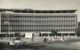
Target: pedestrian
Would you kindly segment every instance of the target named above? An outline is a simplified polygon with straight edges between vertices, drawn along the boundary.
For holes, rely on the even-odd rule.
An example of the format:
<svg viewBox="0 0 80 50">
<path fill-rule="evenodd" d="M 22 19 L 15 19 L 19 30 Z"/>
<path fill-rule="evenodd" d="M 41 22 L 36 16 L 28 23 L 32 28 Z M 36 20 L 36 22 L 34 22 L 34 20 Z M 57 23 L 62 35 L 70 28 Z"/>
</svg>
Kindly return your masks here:
<svg viewBox="0 0 80 50">
<path fill-rule="evenodd" d="M 64 39 L 62 35 L 61 37 L 61 41 L 64 42 Z"/>
<path fill-rule="evenodd" d="M 32 42 L 34 38 L 34 34 L 32 34 Z"/>
<path fill-rule="evenodd" d="M 44 41 L 45 42 L 47 42 L 47 38 L 45 36 Z"/>
</svg>

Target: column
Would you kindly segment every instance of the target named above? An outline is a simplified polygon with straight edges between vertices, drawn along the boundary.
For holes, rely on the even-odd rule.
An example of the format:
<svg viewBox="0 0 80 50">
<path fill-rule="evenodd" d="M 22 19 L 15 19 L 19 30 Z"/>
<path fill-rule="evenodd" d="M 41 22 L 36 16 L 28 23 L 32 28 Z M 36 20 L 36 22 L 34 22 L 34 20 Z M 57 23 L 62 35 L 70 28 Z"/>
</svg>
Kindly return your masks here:
<svg viewBox="0 0 80 50">
<path fill-rule="evenodd" d="M 14 32 L 13 37 L 15 37 L 15 33 Z"/>
<path fill-rule="evenodd" d="M 6 33 L 6 37 L 7 39 L 7 34 L 9 33 Z"/>
<path fill-rule="evenodd" d="M 68 33 L 68 37 L 70 38 L 70 33 Z"/>
<path fill-rule="evenodd" d="M 49 38 L 49 34 L 48 32 L 48 36 Z"/>
<path fill-rule="evenodd" d="M 0 14 L 0 34 L 1 32 L 1 12 Z"/>
</svg>

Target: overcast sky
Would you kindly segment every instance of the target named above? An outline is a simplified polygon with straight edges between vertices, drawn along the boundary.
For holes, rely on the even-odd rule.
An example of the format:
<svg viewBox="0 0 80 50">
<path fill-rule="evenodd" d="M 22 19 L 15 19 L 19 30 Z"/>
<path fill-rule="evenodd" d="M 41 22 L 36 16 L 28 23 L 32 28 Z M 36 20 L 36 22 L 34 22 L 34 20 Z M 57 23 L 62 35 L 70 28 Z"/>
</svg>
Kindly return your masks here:
<svg viewBox="0 0 80 50">
<path fill-rule="evenodd" d="M 35 9 L 46 10 L 44 9 L 49 10 L 55 10 L 68 9 L 77 9 L 77 12 L 76 12 L 78 15 L 78 21 L 80 21 L 80 0 L 0 0 L 0 8 L 18 8 L 23 9 L 28 8 Z"/>
</svg>

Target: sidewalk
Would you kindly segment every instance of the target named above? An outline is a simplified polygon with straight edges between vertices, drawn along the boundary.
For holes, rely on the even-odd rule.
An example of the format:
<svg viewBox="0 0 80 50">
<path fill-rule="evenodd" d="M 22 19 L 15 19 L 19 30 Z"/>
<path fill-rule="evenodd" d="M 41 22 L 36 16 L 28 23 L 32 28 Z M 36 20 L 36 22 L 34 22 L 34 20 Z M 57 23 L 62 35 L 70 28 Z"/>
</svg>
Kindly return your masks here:
<svg viewBox="0 0 80 50">
<path fill-rule="evenodd" d="M 33 42 L 31 38 L 22 38 L 22 41 L 25 41 L 27 43 L 44 43 L 44 38 L 42 37 L 35 37 L 33 40 Z M 64 41 L 72 41 L 72 42 L 76 41 L 80 41 L 80 37 L 64 37 Z M 62 38 L 58 37 L 56 38 L 48 38 L 48 42 L 54 42 L 59 41 L 60 43 L 61 39 Z M 11 40 L 7 39 L 0 39 L 0 42 L 9 42 Z"/>
</svg>

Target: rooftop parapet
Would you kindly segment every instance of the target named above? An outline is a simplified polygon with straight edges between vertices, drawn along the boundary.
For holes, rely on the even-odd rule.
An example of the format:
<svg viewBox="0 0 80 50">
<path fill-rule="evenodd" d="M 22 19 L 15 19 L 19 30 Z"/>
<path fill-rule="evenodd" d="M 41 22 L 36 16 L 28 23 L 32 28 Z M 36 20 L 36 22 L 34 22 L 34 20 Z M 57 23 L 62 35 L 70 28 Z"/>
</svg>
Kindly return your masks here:
<svg viewBox="0 0 80 50">
<path fill-rule="evenodd" d="M 75 9 L 67 10 L 39 10 L 27 9 L 0 9 L 0 12 L 13 11 L 11 12 L 18 13 L 74 13 L 78 10 Z"/>
</svg>

